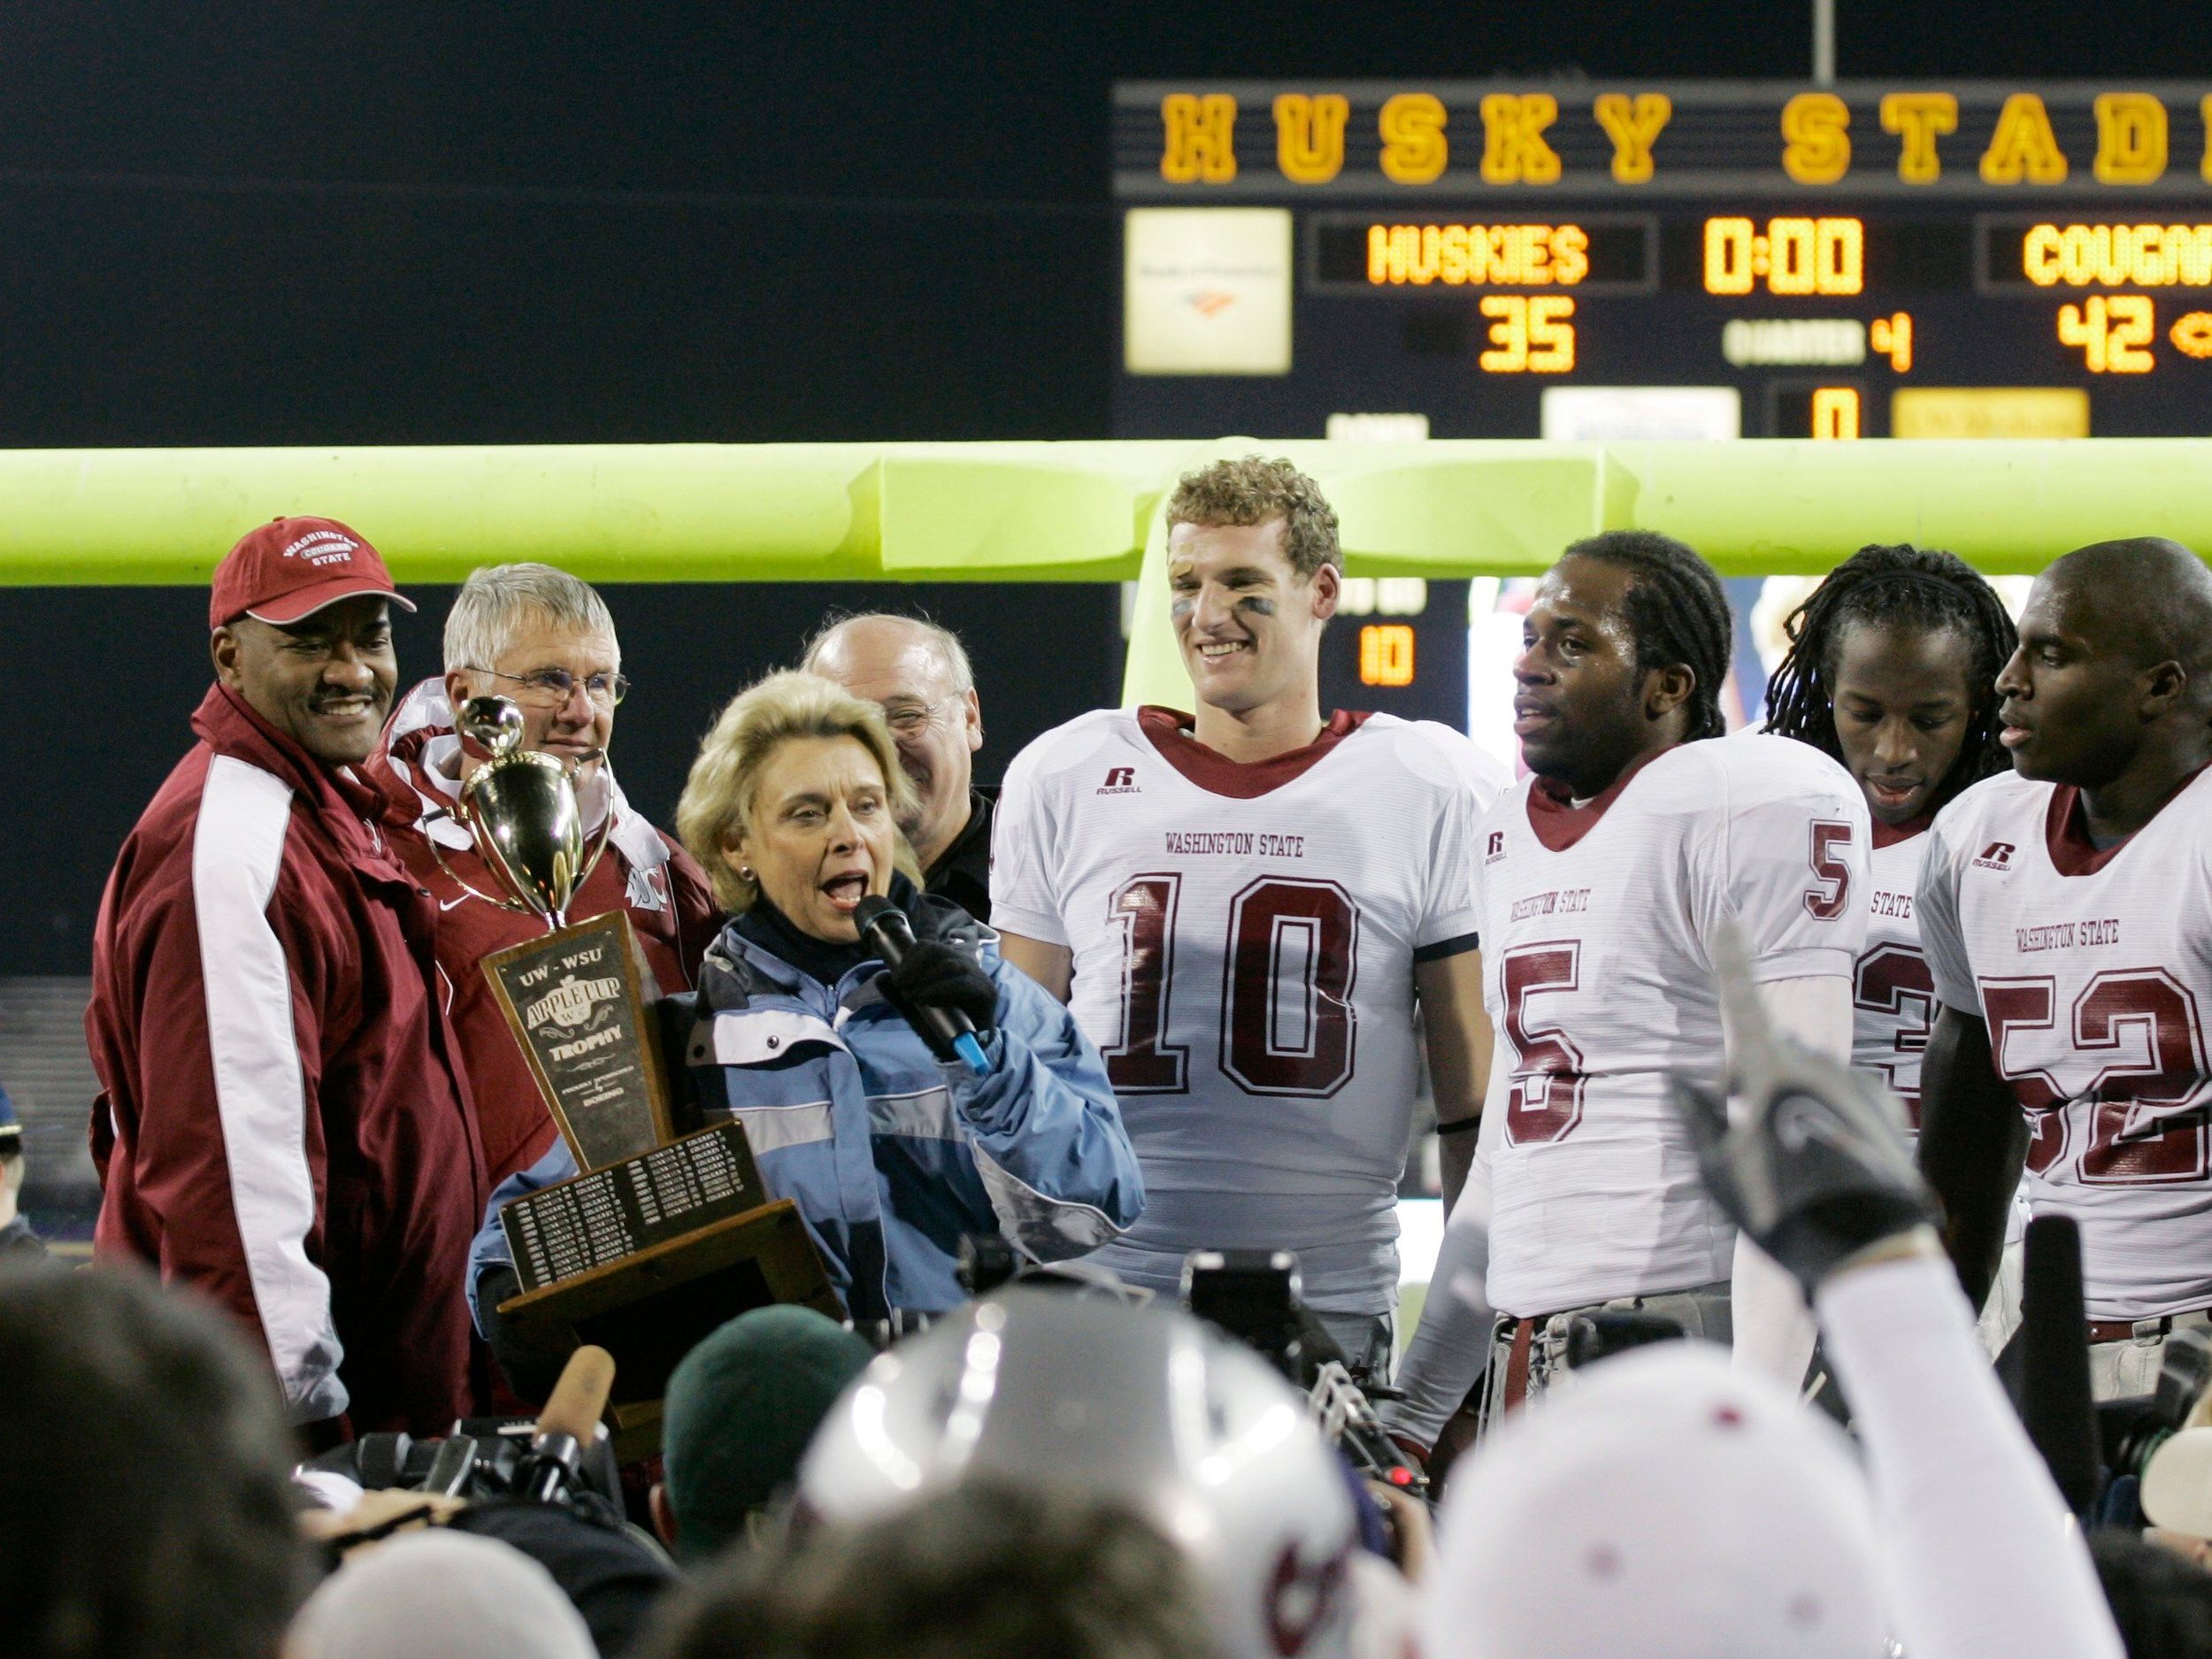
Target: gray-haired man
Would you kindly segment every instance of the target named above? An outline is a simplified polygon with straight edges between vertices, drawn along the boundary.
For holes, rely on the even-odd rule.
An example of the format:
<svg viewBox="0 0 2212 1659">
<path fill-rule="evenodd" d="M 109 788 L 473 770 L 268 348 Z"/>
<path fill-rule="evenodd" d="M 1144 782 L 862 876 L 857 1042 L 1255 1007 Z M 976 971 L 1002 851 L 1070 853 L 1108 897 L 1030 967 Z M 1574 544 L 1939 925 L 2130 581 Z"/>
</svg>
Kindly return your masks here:
<svg viewBox="0 0 2212 1659">
<path fill-rule="evenodd" d="M 546 565 L 521 563 L 476 570 L 457 594 L 445 626 L 445 674 L 416 686 L 397 705 L 367 769 L 387 800 L 386 828 L 397 856 L 439 902 L 436 953 L 476 1110 L 490 1184 L 534 1163 L 551 1145 L 557 1129 L 479 964 L 484 955 L 541 934 L 541 923 L 472 895 L 501 891 L 451 812 L 462 780 L 487 757 L 454 731 L 454 707 L 476 695 L 498 695 L 516 702 L 524 715 L 526 748 L 556 756 L 575 766 L 590 833 L 613 813 L 609 850 L 572 902 L 573 920 L 627 908 L 647 961 L 663 993 L 687 990 L 721 920 L 703 873 L 685 850 L 629 807 L 606 761 L 616 708 L 626 690 L 613 622 L 602 598 L 583 581 Z"/>
<path fill-rule="evenodd" d="M 926 876 L 926 887 L 987 924 L 990 918 L 989 872 L 991 826 L 996 792 L 972 786 L 972 757 L 984 741 L 979 703 L 968 657 L 954 633 L 927 620 L 884 613 L 865 613 L 831 622 L 810 643 L 801 666 L 881 705 L 918 800 L 915 817 L 901 825 Z"/>
</svg>

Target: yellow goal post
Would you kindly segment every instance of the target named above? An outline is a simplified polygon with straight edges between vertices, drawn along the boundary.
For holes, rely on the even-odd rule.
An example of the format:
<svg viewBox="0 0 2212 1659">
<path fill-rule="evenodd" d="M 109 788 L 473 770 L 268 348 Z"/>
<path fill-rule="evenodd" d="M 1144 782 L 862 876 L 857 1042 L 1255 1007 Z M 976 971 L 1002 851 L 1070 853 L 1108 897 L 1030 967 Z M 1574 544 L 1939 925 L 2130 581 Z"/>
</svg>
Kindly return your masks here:
<svg viewBox="0 0 2212 1659">
<path fill-rule="evenodd" d="M 1164 504 L 1178 475 L 1219 455 L 1281 454 L 1318 480 L 1339 511 L 1349 573 L 1441 578 L 1531 573 L 1545 567 L 1568 541 L 1607 528 L 1652 528 L 1686 541 L 1727 574 L 1819 573 L 1867 542 L 1912 541 L 1950 549 L 1991 573 L 2034 572 L 2068 548 L 2106 538 L 2154 534 L 2212 550 L 2212 439 L 1550 443 L 1530 441 L 1331 442 L 1231 439 L 1041 442 L 0 450 L 0 585 L 203 584 L 226 548 L 255 522 L 283 513 L 320 513 L 349 522 L 380 548 L 402 581 L 457 581 L 477 565 L 536 557 L 601 581 L 1138 580 L 1125 700 L 1178 702 L 1187 690 L 1166 624 Z"/>
</svg>

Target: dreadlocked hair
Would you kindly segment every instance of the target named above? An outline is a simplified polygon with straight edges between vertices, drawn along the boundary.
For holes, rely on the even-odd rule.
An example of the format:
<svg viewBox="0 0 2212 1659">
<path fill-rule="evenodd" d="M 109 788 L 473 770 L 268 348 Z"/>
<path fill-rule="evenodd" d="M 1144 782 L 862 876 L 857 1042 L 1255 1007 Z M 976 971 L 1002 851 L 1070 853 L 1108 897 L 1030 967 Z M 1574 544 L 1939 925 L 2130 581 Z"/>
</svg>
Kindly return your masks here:
<svg viewBox="0 0 2212 1659">
<path fill-rule="evenodd" d="M 1610 531 L 1571 544 L 1563 556 L 1598 559 L 1627 569 L 1635 574 L 1623 606 L 1635 644 L 1640 672 L 1683 664 L 1692 670 L 1695 686 L 1686 705 L 1687 741 L 1723 736 L 1726 727 L 1719 700 L 1732 649 L 1732 619 L 1717 572 L 1691 549 L 1671 538 L 1648 531 Z"/>
<path fill-rule="evenodd" d="M 1932 796 L 1938 806 L 1975 781 L 2009 769 L 2010 760 L 2000 743 L 1993 680 L 2016 648 L 2016 626 L 1994 589 L 1964 561 L 1947 551 L 1905 545 L 1869 545 L 1834 569 L 1784 624 L 1790 648 L 1766 687 L 1767 730 L 1802 741 L 1840 760 L 1832 706 L 1837 653 L 1848 626 L 1862 624 L 1956 634 L 1970 649 L 1965 679 L 1973 707 L 1960 756 Z"/>
</svg>

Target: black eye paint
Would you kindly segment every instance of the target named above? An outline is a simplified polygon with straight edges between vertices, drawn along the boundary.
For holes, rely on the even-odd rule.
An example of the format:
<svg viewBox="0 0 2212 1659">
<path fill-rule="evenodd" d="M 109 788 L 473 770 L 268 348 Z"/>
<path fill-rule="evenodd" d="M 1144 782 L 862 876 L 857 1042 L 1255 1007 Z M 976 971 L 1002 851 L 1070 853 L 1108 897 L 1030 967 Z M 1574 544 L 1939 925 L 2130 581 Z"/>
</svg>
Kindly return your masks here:
<svg viewBox="0 0 2212 1659">
<path fill-rule="evenodd" d="M 1184 595 L 1171 598 L 1171 615 L 1174 620 L 1179 622 L 1189 618 L 1194 611 L 1196 602 L 1194 596 Z"/>
<path fill-rule="evenodd" d="M 1244 596 L 1237 601 L 1237 609 L 1261 617 L 1272 617 L 1277 613 L 1276 603 L 1271 600 L 1257 596 Z"/>
</svg>

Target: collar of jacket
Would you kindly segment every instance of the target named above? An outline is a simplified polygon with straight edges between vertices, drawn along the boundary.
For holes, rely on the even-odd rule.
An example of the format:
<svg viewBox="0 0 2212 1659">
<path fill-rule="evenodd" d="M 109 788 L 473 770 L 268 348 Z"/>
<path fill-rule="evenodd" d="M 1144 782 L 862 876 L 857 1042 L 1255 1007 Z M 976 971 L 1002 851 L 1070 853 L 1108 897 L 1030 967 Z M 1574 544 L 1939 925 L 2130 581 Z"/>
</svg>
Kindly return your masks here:
<svg viewBox="0 0 2212 1659">
<path fill-rule="evenodd" d="M 464 744 L 441 676 L 419 682 L 396 706 L 365 771 L 380 795 L 384 814 L 391 822 L 411 826 L 441 847 L 453 850 L 472 850 L 472 837 L 454 815 L 458 788 L 444 770 L 462 754 Z M 610 757 L 602 761 L 599 774 L 606 781 L 608 806 L 614 815 L 611 843 L 631 869 L 649 869 L 668 863 L 669 849 L 652 825 L 631 809 L 614 775 Z M 596 833 L 597 820 L 592 821 L 587 833 Z"/>
<path fill-rule="evenodd" d="M 213 752 L 243 761 L 281 779 L 297 796 L 306 800 L 349 854 L 373 861 L 380 874 L 391 874 L 383 841 L 374 826 L 382 805 L 382 794 L 349 767 L 334 769 L 319 763 L 295 741 L 277 732 L 236 692 L 217 681 L 191 718 L 192 730 Z"/>
<path fill-rule="evenodd" d="M 806 987 L 819 983 L 740 933 L 733 921 L 725 926 L 703 961 L 695 1008 L 701 1018 L 746 1007 L 753 995 L 764 993 L 806 998 Z M 997 935 L 956 904 L 916 888 L 903 874 L 894 874 L 889 895 L 909 918 L 918 940 L 941 941 L 977 951 Z M 849 972 L 835 987 L 824 987 L 838 1008 L 848 1010 L 880 997 L 872 982 L 883 964 L 871 956 Z"/>
</svg>

